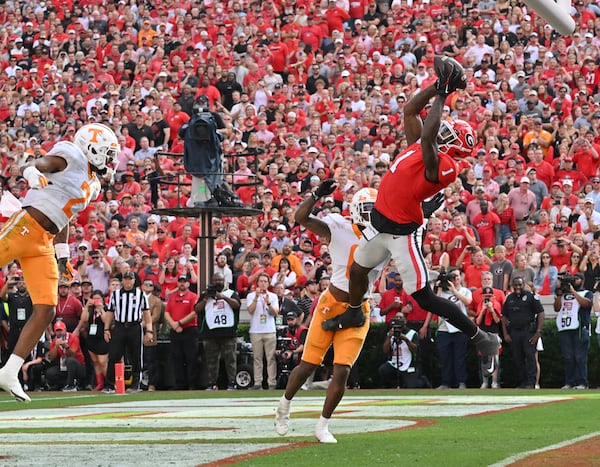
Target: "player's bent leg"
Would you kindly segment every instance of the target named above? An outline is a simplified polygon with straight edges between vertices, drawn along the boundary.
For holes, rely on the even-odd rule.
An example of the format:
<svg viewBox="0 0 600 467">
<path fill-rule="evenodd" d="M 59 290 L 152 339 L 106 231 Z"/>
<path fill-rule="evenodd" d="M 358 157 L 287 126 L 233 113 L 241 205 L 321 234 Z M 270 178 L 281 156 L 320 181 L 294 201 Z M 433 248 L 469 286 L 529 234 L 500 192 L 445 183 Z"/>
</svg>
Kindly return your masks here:
<svg viewBox="0 0 600 467">
<path fill-rule="evenodd" d="M 436 296 L 429 286 L 427 286 L 411 294 L 420 306 L 428 311 L 444 318 L 470 337 L 474 336 L 478 330 L 477 326 L 453 303 L 446 299 Z"/>
<path fill-rule="evenodd" d="M 435 295 L 429 286 L 411 294 L 421 307 L 433 313 L 443 317 L 470 337 L 473 341 L 478 351 L 481 355 L 483 367 L 485 368 L 484 376 L 490 376 L 496 370 L 498 363 L 498 354 L 500 341 L 497 335 L 491 334 L 484 331 L 479 328 L 451 302 Z"/>
</svg>

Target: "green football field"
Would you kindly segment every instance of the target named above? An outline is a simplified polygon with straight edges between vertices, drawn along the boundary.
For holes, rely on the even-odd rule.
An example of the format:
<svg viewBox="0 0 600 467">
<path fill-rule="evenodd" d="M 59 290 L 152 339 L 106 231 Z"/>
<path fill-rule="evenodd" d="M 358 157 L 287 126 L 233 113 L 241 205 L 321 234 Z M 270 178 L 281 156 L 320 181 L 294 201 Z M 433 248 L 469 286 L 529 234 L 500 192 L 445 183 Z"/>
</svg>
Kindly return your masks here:
<svg viewBox="0 0 600 467">
<path fill-rule="evenodd" d="M 80 465 L 153 466 L 234 465 L 286 466 L 307 465 L 339 467 L 342 462 L 357 466 L 383 465 L 460 466 L 507 465 L 537 450 L 568 446 L 582 437 L 600 453 L 599 391 L 519 390 L 382 391 L 348 391 L 330 425 L 330 431 L 339 439 L 336 445 L 318 444 L 312 434 L 324 396 L 324 391 L 304 391 L 293 401 L 290 433 L 285 437 L 276 436 L 273 427 L 274 411 L 282 391 L 157 392 L 118 396 L 87 392 L 71 393 L 34 393 L 32 404 L 20 404 L 0 393 L 0 465 L 63 466 Z M 569 465 L 600 465 L 600 456 L 593 463 L 577 463 L 575 458 Z"/>
</svg>

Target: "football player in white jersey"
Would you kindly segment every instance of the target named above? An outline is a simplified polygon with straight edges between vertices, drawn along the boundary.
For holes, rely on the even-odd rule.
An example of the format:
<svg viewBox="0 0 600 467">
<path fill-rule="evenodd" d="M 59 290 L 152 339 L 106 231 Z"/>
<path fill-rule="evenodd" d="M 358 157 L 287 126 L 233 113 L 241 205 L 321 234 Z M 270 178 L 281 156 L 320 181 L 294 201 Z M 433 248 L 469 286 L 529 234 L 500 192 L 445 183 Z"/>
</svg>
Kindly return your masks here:
<svg viewBox="0 0 600 467">
<path fill-rule="evenodd" d="M 21 168 L 22 175 L 28 181 L 30 189 L 23 200 L 22 208 L 11 216 L 0 231 L 0 265 L 4 265 L 15 259 L 19 261 L 33 304 L 33 313 L 23 329 L 14 350 L 6 364 L 0 371 L 0 388 L 10 393 L 18 401 L 29 402 L 30 398 L 23 390 L 17 376 L 24 361 L 54 317 L 59 279 L 71 280 L 74 275 L 69 263 L 68 228 L 70 218 L 88 206 L 100 193 L 100 182 L 97 176 L 105 176 L 111 169 L 110 164 L 119 152 L 118 140 L 113 131 L 105 125 L 95 123 L 82 126 L 77 132 L 73 143 L 64 141 L 58 142 L 46 156 L 36 159 Z"/>
<path fill-rule="evenodd" d="M 368 302 L 364 301 L 363 310 L 367 318 L 363 326 L 333 331 L 327 331 L 322 328 L 322 322 L 343 312 L 348 305 L 348 269 L 353 260 L 353 253 L 361 236 L 361 231 L 369 222 L 369 214 L 375 202 L 377 191 L 371 188 L 363 188 L 354 195 L 350 207 L 351 221 L 338 214 L 330 214 L 320 220 L 310 214 L 315 204 L 321 197 L 331 194 L 336 188 L 336 180 L 325 180 L 299 207 L 295 215 L 295 220 L 329 243 L 329 250 L 332 258 L 333 272 L 328 289 L 320 296 L 318 305 L 314 311 L 304 349 L 301 362 L 291 373 L 284 394 L 280 400 L 276 415 L 275 425 L 277 433 L 283 436 L 288 432 L 291 400 L 310 375 L 320 366 L 327 351 L 333 343 L 334 349 L 334 366 L 332 379 L 328 388 L 321 416 L 315 428 L 315 435 L 321 443 L 337 443 L 335 437 L 329 432 L 328 423 L 333 412 L 343 397 L 351 367 L 358 357 L 369 329 L 369 316 L 370 312 Z M 369 276 L 370 287 L 378 276 L 385 262 L 374 269 Z"/>
</svg>

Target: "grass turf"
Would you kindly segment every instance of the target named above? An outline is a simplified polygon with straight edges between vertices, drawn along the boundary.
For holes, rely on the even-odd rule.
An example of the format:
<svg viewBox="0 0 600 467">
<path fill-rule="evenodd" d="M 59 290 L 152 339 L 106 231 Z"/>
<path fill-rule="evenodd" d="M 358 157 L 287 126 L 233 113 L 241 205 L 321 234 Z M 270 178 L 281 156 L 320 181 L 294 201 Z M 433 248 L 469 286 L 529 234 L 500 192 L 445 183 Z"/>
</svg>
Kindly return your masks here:
<svg viewBox="0 0 600 467">
<path fill-rule="evenodd" d="M 540 448 L 598 431 L 597 414 L 600 401 L 600 393 L 596 391 L 570 392 L 552 390 L 532 391 L 505 390 L 497 391 L 469 390 L 465 391 L 443 391 L 444 394 L 493 396 L 497 394 L 512 396 L 517 400 L 521 396 L 549 395 L 572 396 L 570 400 L 535 405 L 504 411 L 464 417 L 442 417 L 428 416 L 420 420 L 425 422 L 420 426 L 407 429 L 363 434 L 338 435 L 338 445 L 320 445 L 310 436 L 257 439 L 244 439 L 243 443 L 274 442 L 299 442 L 294 448 L 240 461 L 239 465 L 255 466 L 310 465 L 339 467 L 341 462 L 349 462 L 357 466 L 385 465 L 454 466 L 479 466 L 492 464 L 517 453 Z M 212 393 L 168 392 L 145 393 L 123 396 L 109 396 L 84 393 L 69 395 L 44 393 L 34 398 L 31 404 L 25 405 L 9 402 L 8 398 L 0 397 L 0 411 L 65 407 L 76 405 L 139 400 L 171 400 L 195 398 L 248 397 L 280 396 L 280 391 L 237 393 L 216 392 Z M 386 396 L 398 399 L 397 404 L 403 404 L 402 396 L 407 395 L 428 397 L 442 394 L 438 391 L 360 391 L 348 393 L 357 396 Z M 118 431 L 103 429 L 77 429 L 78 432 Z M 216 439 L 209 442 L 229 443 L 233 441 Z M 310 391 L 310 396 L 322 395 L 322 392 Z M 44 429 L 22 431 L 42 433 Z M 0 433 L 11 431 L 0 427 Z M 335 432 L 335 421 L 331 430 Z M 360 426 L 360 418 L 355 421 Z"/>
</svg>

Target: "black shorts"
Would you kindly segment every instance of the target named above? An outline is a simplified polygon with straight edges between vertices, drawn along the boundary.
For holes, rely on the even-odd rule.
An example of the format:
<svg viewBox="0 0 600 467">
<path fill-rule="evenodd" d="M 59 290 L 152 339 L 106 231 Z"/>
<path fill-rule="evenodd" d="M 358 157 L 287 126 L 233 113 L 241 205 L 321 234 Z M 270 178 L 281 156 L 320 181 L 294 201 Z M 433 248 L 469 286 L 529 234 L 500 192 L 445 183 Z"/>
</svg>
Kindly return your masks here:
<svg viewBox="0 0 600 467">
<path fill-rule="evenodd" d="M 93 338 L 89 337 L 87 339 L 87 346 L 89 351 L 97 355 L 104 355 L 108 354 L 109 350 L 109 345 L 102 337 L 98 338 L 97 337 Z"/>
</svg>

